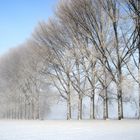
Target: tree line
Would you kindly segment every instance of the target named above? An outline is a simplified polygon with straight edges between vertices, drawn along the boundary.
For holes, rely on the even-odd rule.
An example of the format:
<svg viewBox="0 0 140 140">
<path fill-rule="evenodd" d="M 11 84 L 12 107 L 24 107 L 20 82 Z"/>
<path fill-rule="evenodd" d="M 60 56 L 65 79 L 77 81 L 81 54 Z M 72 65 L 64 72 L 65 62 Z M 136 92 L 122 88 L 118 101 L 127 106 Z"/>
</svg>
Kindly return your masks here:
<svg viewBox="0 0 140 140">
<path fill-rule="evenodd" d="M 55 11 L 55 16 L 47 21 L 43 21 L 38 24 L 29 40 L 17 48 L 2 57 L 0 61 L 0 75 L 1 95 L 2 97 L 0 101 L 3 105 L 4 109 L 1 109 L 1 118 L 26 119 L 41 119 L 45 109 L 49 111 L 50 101 L 47 100 L 49 94 L 52 101 L 57 99 L 62 100 L 66 103 L 66 119 L 73 119 L 73 104 L 76 104 L 77 114 L 77 119 L 79 120 L 83 119 L 83 101 L 85 97 L 89 99 L 88 104 L 90 110 L 89 119 L 97 119 L 97 113 L 98 111 L 102 119 L 109 119 L 111 112 L 111 105 L 115 108 L 116 113 L 115 118 L 119 119 L 128 118 L 128 114 L 135 110 L 136 114 L 132 117 L 140 118 L 140 0 L 64 0 L 59 2 Z M 48 108 L 44 108 L 45 104 L 47 104 Z M 132 104 L 134 108 L 129 108 Z"/>
</svg>

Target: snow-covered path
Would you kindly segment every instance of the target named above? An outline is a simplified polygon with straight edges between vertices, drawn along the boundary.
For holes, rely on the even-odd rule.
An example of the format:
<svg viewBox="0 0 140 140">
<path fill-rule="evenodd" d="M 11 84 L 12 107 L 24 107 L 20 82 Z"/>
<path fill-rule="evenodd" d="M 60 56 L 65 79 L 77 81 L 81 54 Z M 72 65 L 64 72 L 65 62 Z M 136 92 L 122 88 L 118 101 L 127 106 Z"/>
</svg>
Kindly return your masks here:
<svg viewBox="0 0 140 140">
<path fill-rule="evenodd" d="M 89 121 L 13 121 L 1 120 L 0 123 L 0 140 L 140 140 L 140 121 L 136 120 L 132 120 L 126 121 L 128 120 L 118 121 Z"/>
</svg>

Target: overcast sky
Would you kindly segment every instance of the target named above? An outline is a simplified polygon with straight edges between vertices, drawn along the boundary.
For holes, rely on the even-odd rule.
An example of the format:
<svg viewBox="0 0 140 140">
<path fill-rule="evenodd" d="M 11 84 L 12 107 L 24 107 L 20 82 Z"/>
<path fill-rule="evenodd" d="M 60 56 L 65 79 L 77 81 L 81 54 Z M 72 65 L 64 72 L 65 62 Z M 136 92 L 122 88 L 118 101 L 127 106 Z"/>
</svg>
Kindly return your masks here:
<svg viewBox="0 0 140 140">
<path fill-rule="evenodd" d="M 9 50 L 9 48 L 15 47 L 25 41 L 31 34 L 33 30 L 39 21 L 44 20 L 46 20 L 53 15 L 53 11 L 58 1 L 59 0 L 0 0 L 0 55 L 1 55 L 5 53 Z"/>
</svg>

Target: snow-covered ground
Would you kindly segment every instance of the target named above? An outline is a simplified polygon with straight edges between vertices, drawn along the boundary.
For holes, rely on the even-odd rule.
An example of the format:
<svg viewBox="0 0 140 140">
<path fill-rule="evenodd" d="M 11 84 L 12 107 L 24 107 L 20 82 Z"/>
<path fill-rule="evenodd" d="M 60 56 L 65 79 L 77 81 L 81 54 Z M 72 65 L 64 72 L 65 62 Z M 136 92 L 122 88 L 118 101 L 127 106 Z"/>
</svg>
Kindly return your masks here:
<svg viewBox="0 0 140 140">
<path fill-rule="evenodd" d="M 115 121 L 111 120 L 105 121 L 97 120 L 99 121 L 47 121 L 13 121 L 1 120 L 0 123 L 0 140 L 140 140 L 140 121 L 136 120 L 129 120 Z"/>
</svg>

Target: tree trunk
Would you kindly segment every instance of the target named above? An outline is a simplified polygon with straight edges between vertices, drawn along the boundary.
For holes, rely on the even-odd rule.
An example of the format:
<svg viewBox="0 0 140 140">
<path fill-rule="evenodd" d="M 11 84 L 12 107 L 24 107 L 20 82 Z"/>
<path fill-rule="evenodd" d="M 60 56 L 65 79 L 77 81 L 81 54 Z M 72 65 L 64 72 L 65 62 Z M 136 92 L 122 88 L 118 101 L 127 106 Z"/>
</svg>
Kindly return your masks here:
<svg viewBox="0 0 140 140">
<path fill-rule="evenodd" d="M 27 104 L 25 100 L 25 104 L 24 113 L 24 119 L 27 119 Z"/>
<path fill-rule="evenodd" d="M 20 119 L 23 119 L 23 101 L 21 100 L 23 100 L 20 96 L 20 108 L 19 106 L 20 111 L 19 109 L 20 115 Z"/>
<path fill-rule="evenodd" d="M 35 117 L 35 108 L 34 99 L 32 99 L 31 106 L 31 119 L 33 119 L 34 121 Z"/>
<path fill-rule="evenodd" d="M 106 89 L 104 90 L 105 94 L 104 92 L 105 96 L 104 94 L 103 105 L 104 110 L 103 113 L 103 118 L 104 120 L 108 119 L 108 103 L 107 90 Z"/>
<path fill-rule="evenodd" d="M 118 70 L 119 71 L 118 74 L 118 79 L 117 88 L 118 102 L 118 118 L 119 120 L 123 119 L 123 106 L 122 93 L 122 86 L 121 85 L 122 81 L 121 77 L 122 77 L 121 67 L 119 67 Z"/>
<path fill-rule="evenodd" d="M 93 94 L 91 98 L 90 96 L 90 119 L 95 119 L 95 94 Z"/>
<path fill-rule="evenodd" d="M 36 117 L 39 121 L 40 117 L 40 98 L 39 91 L 37 91 L 37 97 L 38 95 L 37 99 L 38 97 L 37 102 L 37 117 Z"/>
<path fill-rule="evenodd" d="M 138 80 L 139 81 L 139 119 L 140 119 L 140 14 L 139 15 L 137 15 L 137 21 L 136 20 L 137 32 L 138 32 L 138 51 L 139 51 Z M 137 8 L 140 11 L 139 9 L 140 9 L 140 1 L 138 0 L 137 2 L 139 3 L 137 3 Z M 138 13 L 137 13 L 138 14 Z"/>
<path fill-rule="evenodd" d="M 103 101 L 103 118 L 104 120 L 108 119 L 108 100 L 107 87 L 107 79 L 106 66 L 106 61 L 104 57 L 103 59 L 103 64 L 104 62 L 103 69 L 104 75 L 103 88 L 103 93 L 104 91 L 103 96 L 104 96 Z"/>
<path fill-rule="evenodd" d="M 103 98 L 103 118 L 104 120 L 108 119 L 108 95 L 107 95 L 107 85 L 106 82 L 104 83 L 105 85 L 104 86 L 103 92 L 104 92 L 104 98 Z M 105 80 L 106 81 L 106 80 Z"/>
<path fill-rule="evenodd" d="M 138 70 L 138 75 L 139 87 L 139 114 L 138 119 L 140 119 L 140 45 L 138 49 L 139 49 L 139 63 L 138 67 L 139 65 Z"/>
<path fill-rule="evenodd" d="M 117 83 L 117 89 L 118 103 L 118 120 L 121 120 L 123 117 L 123 108 L 122 93 L 122 84 L 121 86 L 122 82 L 122 73 L 121 60 L 119 50 L 119 42 L 118 35 L 117 24 L 116 20 L 117 22 L 116 17 L 116 15 L 114 15 L 114 17 L 116 21 L 113 21 L 113 26 L 115 35 L 116 43 L 116 47 L 117 61 L 117 80 L 116 85 Z"/>
<path fill-rule="evenodd" d="M 70 120 L 71 118 L 71 105 L 70 96 L 67 102 L 67 120 Z"/>
<path fill-rule="evenodd" d="M 82 120 L 82 99 L 81 95 L 79 95 L 78 104 L 78 120 Z"/>
<path fill-rule="evenodd" d="M 70 120 L 71 118 L 71 98 L 70 85 L 70 76 L 68 71 L 67 75 L 68 79 L 68 83 L 67 90 L 68 91 L 67 96 L 68 97 L 67 100 L 67 120 Z"/>
<path fill-rule="evenodd" d="M 92 64 L 91 70 L 92 76 L 91 74 L 92 78 L 92 85 L 91 83 L 92 91 L 92 95 L 90 99 L 91 100 L 90 103 L 90 119 L 95 119 L 95 75 L 94 71 L 95 71 L 96 62 L 93 63 L 94 62 L 91 62 Z"/>
</svg>

